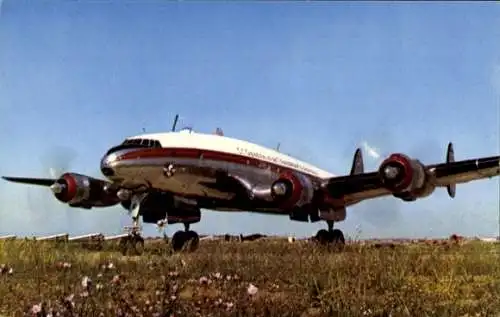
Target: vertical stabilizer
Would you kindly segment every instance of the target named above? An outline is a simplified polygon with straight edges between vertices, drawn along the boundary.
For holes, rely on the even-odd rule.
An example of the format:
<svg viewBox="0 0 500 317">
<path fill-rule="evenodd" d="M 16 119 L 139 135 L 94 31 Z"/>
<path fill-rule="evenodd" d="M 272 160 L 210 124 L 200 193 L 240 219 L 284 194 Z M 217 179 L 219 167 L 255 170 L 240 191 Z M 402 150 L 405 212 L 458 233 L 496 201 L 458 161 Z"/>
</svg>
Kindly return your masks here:
<svg viewBox="0 0 500 317">
<path fill-rule="evenodd" d="M 350 175 L 363 174 L 364 172 L 364 165 L 362 153 L 361 148 L 358 148 L 355 153 L 353 159 L 353 161 L 351 170 Z"/>
<path fill-rule="evenodd" d="M 450 141 L 447 148 L 446 161 L 447 164 L 455 162 L 453 143 L 451 142 Z M 451 184 L 447 185 L 447 191 L 450 197 L 453 198 L 455 197 L 456 191 L 456 184 L 452 183 L 454 184 Z"/>
</svg>

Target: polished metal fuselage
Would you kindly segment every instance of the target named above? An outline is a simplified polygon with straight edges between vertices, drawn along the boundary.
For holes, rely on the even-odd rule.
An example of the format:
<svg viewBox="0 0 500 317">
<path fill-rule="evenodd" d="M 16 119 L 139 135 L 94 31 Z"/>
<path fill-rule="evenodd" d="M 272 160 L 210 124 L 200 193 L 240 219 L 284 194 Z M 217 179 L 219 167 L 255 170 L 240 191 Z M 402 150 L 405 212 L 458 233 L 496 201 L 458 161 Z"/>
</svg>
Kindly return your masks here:
<svg viewBox="0 0 500 317">
<path fill-rule="evenodd" d="M 248 206 L 247 201 L 238 201 L 236 188 L 219 188 L 217 185 L 220 180 L 220 175 L 230 175 L 236 179 L 241 180 L 242 185 L 253 188 L 270 186 L 281 175 L 264 163 L 261 167 L 248 164 L 209 159 L 204 159 L 202 154 L 199 158 L 188 158 L 164 156 L 160 157 L 137 157 L 130 159 L 121 159 L 124 155 L 132 153 L 138 149 L 123 149 L 105 156 L 101 162 L 101 168 L 105 167 L 113 169 L 113 175 L 106 177 L 122 188 L 134 189 L 147 187 L 169 192 L 181 197 L 187 197 L 197 200 L 202 203 L 202 207 L 216 210 L 235 211 L 247 210 Z M 283 212 L 274 206 L 264 204 L 251 211 L 276 213 Z M 171 173 L 166 173 L 170 166 Z M 313 184 L 317 183 L 313 177 Z M 203 202 L 208 205 L 203 207 Z M 283 167 L 283 171 L 289 168 Z"/>
</svg>

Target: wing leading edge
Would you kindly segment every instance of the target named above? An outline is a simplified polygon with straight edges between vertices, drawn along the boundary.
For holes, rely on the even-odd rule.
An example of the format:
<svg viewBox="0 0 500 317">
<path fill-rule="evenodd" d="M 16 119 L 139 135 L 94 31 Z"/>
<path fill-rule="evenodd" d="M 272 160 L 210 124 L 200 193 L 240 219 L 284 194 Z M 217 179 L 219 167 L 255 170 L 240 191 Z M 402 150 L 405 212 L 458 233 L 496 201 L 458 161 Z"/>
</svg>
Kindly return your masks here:
<svg viewBox="0 0 500 317">
<path fill-rule="evenodd" d="M 28 184 L 42 186 L 50 186 L 56 182 L 58 180 L 54 179 L 42 178 L 37 178 L 17 177 L 11 177 L 3 176 L 2 178 L 8 181 L 25 184 Z"/>
<path fill-rule="evenodd" d="M 419 161 L 411 159 L 401 154 L 392 154 L 385 162 L 389 162 L 391 159 L 395 160 L 399 158 L 399 163 L 408 164 L 407 175 L 402 177 L 408 177 L 408 183 L 413 184 L 412 176 L 415 180 L 419 175 L 418 172 L 421 165 L 424 175 L 421 175 L 425 180 L 421 183 L 428 188 L 432 188 L 429 193 L 433 191 L 435 187 L 446 187 L 450 197 L 455 197 L 455 185 L 481 179 L 489 178 L 500 175 L 500 156 L 496 156 L 477 158 L 459 161 L 455 161 L 454 156 L 453 144 L 449 142 L 445 163 L 426 165 L 421 164 Z M 362 158 L 358 149 L 354 157 L 353 167 L 350 175 L 331 178 L 325 181 L 322 187 L 334 198 L 343 198 L 346 204 L 352 204 L 364 200 L 389 195 L 396 195 L 403 192 L 396 192 L 384 180 L 382 168 L 383 163 L 378 171 L 366 173 L 359 173 L 360 167 L 356 170 L 354 166 L 362 166 L 362 163 L 358 161 Z M 419 193 L 426 197 L 428 193 L 423 194 L 423 191 L 419 191 L 411 192 L 412 188 L 408 185 L 409 192 L 404 193 L 409 195 L 414 194 L 415 198 L 419 198 Z M 406 200 L 415 200 L 407 198 Z"/>
</svg>

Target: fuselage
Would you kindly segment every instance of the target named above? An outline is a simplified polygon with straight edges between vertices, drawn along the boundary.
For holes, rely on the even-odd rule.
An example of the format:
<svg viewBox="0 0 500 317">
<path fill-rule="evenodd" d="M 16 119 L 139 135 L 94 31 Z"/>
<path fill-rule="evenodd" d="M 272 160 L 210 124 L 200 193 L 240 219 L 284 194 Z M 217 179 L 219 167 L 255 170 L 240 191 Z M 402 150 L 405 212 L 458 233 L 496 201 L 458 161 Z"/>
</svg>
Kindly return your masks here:
<svg viewBox="0 0 500 317">
<path fill-rule="evenodd" d="M 168 191 L 180 196 L 202 200 L 206 202 L 213 200 L 213 209 L 224 210 L 243 210 L 247 206 L 239 206 L 232 204 L 221 205 L 220 201 L 229 201 L 234 198 L 235 192 L 229 188 L 223 188 L 217 184 L 220 173 L 237 177 L 250 186 L 270 184 L 278 178 L 280 174 L 290 171 L 301 174 L 307 177 L 315 184 L 334 175 L 305 162 L 271 149 L 249 142 L 224 136 L 199 133 L 188 130 L 182 130 L 178 132 L 173 132 L 139 135 L 128 138 L 120 145 L 111 149 L 102 159 L 101 166 L 104 175 L 114 182 L 119 183 L 122 187 L 131 189 L 143 186 Z"/>
</svg>

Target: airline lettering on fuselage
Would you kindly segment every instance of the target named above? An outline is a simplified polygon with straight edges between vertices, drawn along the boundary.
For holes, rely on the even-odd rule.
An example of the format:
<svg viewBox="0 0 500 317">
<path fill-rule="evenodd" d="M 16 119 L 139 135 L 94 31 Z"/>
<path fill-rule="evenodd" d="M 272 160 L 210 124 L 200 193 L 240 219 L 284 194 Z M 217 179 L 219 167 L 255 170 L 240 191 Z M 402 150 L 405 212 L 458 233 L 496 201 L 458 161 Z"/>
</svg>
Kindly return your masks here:
<svg viewBox="0 0 500 317">
<path fill-rule="evenodd" d="M 240 154 L 251 157 L 261 160 L 271 162 L 276 164 L 281 165 L 287 166 L 294 169 L 305 171 L 313 175 L 317 175 L 318 174 L 314 171 L 308 168 L 296 163 L 286 160 L 279 158 L 280 157 L 266 155 L 258 152 L 248 150 L 244 148 L 240 147 L 236 147 L 236 149 Z"/>
</svg>

